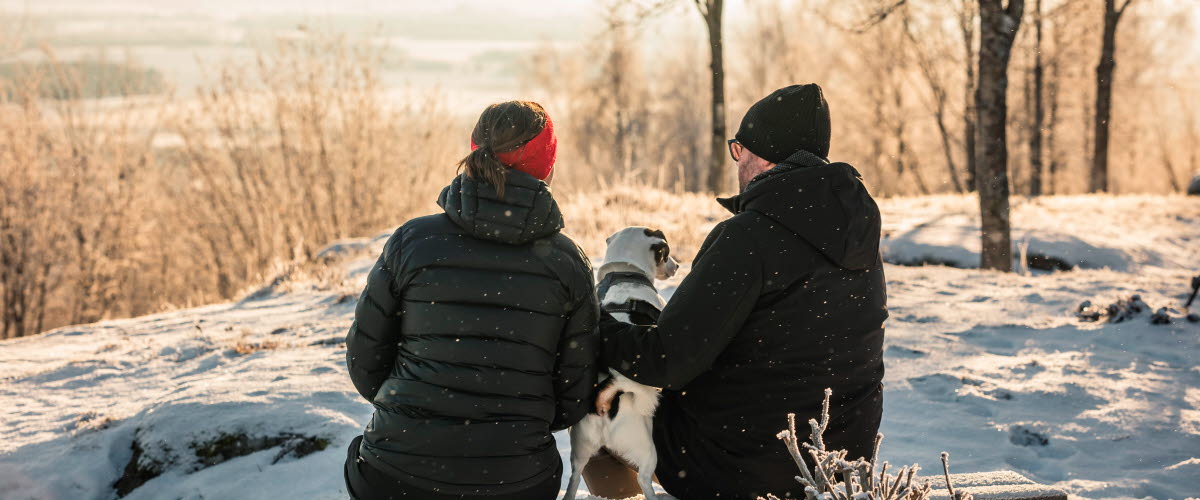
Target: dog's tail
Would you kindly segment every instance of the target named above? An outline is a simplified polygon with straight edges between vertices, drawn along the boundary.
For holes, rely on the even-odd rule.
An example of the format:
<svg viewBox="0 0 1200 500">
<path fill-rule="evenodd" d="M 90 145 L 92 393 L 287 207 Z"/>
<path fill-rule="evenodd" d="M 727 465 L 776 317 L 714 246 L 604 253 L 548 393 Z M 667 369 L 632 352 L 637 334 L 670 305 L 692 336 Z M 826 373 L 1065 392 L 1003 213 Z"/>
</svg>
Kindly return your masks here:
<svg viewBox="0 0 1200 500">
<path fill-rule="evenodd" d="M 635 382 L 613 370 L 609 370 L 613 377 L 612 387 L 621 393 L 619 407 L 621 412 L 630 412 L 637 415 L 649 417 L 653 416 L 658 405 L 660 394 L 658 389 Z"/>
</svg>

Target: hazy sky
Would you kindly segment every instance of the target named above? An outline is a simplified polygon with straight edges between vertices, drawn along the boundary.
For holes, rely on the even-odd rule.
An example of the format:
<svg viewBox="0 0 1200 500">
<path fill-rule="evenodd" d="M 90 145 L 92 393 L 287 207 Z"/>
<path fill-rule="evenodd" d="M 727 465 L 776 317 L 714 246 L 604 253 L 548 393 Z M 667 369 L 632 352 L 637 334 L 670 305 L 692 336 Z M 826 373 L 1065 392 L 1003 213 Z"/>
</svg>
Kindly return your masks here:
<svg viewBox="0 0 1200 500">
<path fill-rule="evenodd" d="M 251 0 L 105 0 L 100 2 L 81 0 L 0 0 L 0 9 L 9 13 L 115 13 L 171 15 L 201 14 L 214 17 L 232 17 L 287 14 L 324 15 L 352 15 L 377 14 L 396 15 L 461 14 L 464 19 L 472 19 L 541 18 L 561 29 L 563 24 L 592 24 L 602 4 L 601 0 L 449 0 L 439 1 L 417 0 Z M 743 16 L 744 0 L 728 0 L 725 5 L 727 18 L 735 21 Z M 680 11 L 696 17 L 690 21 L 700 23 L 699 17 L 691 6 L 691 0 L 681 0 Z M 531 26 L 531 36 L 538 36 L 539 27 Z"/>
<path fill-rule="evenodd" d="M 33 36 L 50 42 L 59 56 L 69 58 L 90 55 L 99 47 L 134 55 L 140 62 L 155 68 L 184 89 L 202 83 L 207 77 L 195 60 L 249 59 L 253 54 L 252 40 L 262 40 L 262 34 L 290 30 L 302 22 L 332 22 L 332 30 L 368 34 L 378 30 L 390 42 L 406 65 L 384 72 L 389 85 L 435 86 L 454 98 L 467 96 L 472 105 L 517 91 L 517 76 L 511 65 L 517 57 L 524 57 L 546 41 L 568 44 L 583 41 L 604 28 L 598 16 L 605 2 L 597 0 L 213 0 L 0 0 L 0 14 L 44 19 Z M 673 13 L 659 17 L 649 38 L 684 27 L 702 32 L 703 23 L 689 0 L 683 0 Z M 743 15 L 735 12 L 744 0 L 730 0 L 726 18 L 735 22 Z M 27 57 L 39 57 L 34 49 Z M 478 70 L 481 63 L 489 67 Z"/>
<path fill-rule="evenodd" d="M 57 12 L 128 13 L 172 15 L 199 13 L 216 17 L 230 17 L 279 14 L 309 14 L 317 16 L 324 14 L 422 14 L 460 12 L 469 17 L 502 17 L 515 15 L 557 18 L 585 15 L 597 6 L 596 0 L 450 0 L 433 2 L 426 0 L 396 0 L 390 1 L 368 0 L 256 0 L 250 1 L 228 0 L 115 0 L 98 2 L 77 0 L 0 0 L 0 8 L 13 13 L 25 11 L 35 13 Z"/>
<path fill-rule="evenodd" d="M 559 13 L 577 11 L 594 2 L 590 0 L 451 0 L 439 2 L 432 2 L 425 0 L 395 0 L 389 1 L 367 0 L 258 0 L 249 2 L 232 0 L 113 0 L 101 2 L 91 2 L 75 0 L 3 0 L 0 5 L 9 8 L 27 7 L 35 11 L 62 9 L 104 11 L 183 11 L 228 12 L 234 14 L 261 12 L 294 12 L 298 11 L 323 12 L 367 11 L 372 12 L 424 12 L 453 10 L 465 7 L 469 8 L 494 10 L 502 4 L 503 8 L 526 12 Z"/>
<path fill-rule="evenodd" d="M 140 61 L 161 71 L 173 82 L 187 89 L 207 78 L 195 60 L 250 59 L 264 34 L 292 30 L 298 23 L 332 20 L 333 31 L 372 33 L 372 26 L 378 26 L 405 66 L 388 68 L 388 84 L 436 87 L 455 95 L 469 95 L 472 104 L 517 90 L 517 78 L 512 63 L 548 41 L 564 44 L 583 41 L 603 28 L 598 15 L 604 3 L 599 0 L 91 0 L 0 0 L 0 15 L 53 19 L 34 37 L 45 37 L 60 50 L 57 55 L 70 58 L 94 53 L 98 46 L 131 54 Z M 648 27 L 643 41 L 674 38 L 668 34 L 688 30 L 702 40 L 703 24 L 690 0 L 680 0 L 675 10 Z M 727 0 L 725 24 L 727 50 L 736 50 L 738 26 L 749 17 L 748 0 Z M 1200 22 L 1200 0 L 1143 0 L 1135 6 L 1153 17 L 1156 6 L 1182 7 L 1193 4 Z M 1200 57 L 1200 44 L 1174 42 L 1172 49 L 1184 60 Z M 791 0 L 753 0 L 762 2 Z"/>
</svg>

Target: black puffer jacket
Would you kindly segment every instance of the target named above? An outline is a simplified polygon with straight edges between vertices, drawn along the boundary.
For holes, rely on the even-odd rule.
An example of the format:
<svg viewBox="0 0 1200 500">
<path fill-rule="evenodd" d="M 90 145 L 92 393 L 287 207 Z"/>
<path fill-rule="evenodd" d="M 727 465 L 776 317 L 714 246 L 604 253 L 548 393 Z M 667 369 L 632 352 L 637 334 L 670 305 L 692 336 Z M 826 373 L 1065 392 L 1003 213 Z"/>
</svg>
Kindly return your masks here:
<svg viewBox="0 0 1200 500">
<path fill-rule="evenodd" d="M 830 447 L 849 449 L 851 458 L 870 455 L 882 412 L 883 323 L 887 316 L 885 282 L 878 246 L 881 226 L 879 212 L 851 165 L 829 163 L 803 151 L 753 180 L 743 194 L 721 202 L 736 215 L 716 226 L 699 251 L 692 268 L 662 313 L 657 327 L 629 326 L 604 315 L 600 325 L 606 364 L 640 382 L 666 388 L 654 422 L 654 436 L 659 456 L 657 475 L 668 492 L 682 499 L 751 499 L 771 493 L 790 498 L 803 497 L 795 465 L 775 435 L 786 426 L 786 413 L 795 412 L 802 423 L 818 415 L 825 387 L 833 388 L 832 421 L 824 440 Z"/>
<path fill-rule="evenodd" d="M 541 483 L 557 472 L 560 461 L 551 432 L 571 426 L 586 414 L 596 375 L 598 305 L 594 295 L 594 280 L 587 257 L 561 230 L 563 219 L 547 185 L 524 173 L 510 171 L 503 201 L 489 185 L 459 175 L 437 200 L 446 213 L 413 219 L 394 232 L 370 274 L 347 339 L 347 362 L 354 385 L 377 408 L 362 443 L 361 456 L 370 465 L 408 484 L 447 494 L 501 494 L 518 492 Z"/>
</svg>

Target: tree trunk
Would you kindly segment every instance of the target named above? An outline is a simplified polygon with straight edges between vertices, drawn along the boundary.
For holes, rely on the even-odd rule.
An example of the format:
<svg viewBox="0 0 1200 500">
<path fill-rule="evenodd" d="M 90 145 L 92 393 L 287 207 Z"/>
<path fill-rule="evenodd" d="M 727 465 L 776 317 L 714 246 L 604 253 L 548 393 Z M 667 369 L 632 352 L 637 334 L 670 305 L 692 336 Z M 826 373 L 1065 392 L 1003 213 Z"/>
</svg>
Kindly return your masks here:
<svg viewBox="0 0 1200 500">
<path fill-rule="evenodd" d="M 972 2 L 968 0 L 963 5 L 963 10 L 960 14 L 960 25 L 965 52 L 965 61 L 966 77 L 963 97 L 964 101 L 964 135 L 966 174 L 965 184 L 968 191 L 975 191 L 977 171 L 976 144 L 977 134 L 976 125 L 975 86 L 976 82 L 975 69 L 977 62 L 977 55 L 974 48 L 975 28 L 975 10 L 971 8 Z"/>
<path fill-rule="evenodd" d="M 884 177 L 886 170 L 883 159 L 884 153 L 884 135 L 877 126 L 871 129 L 871 163 L 876 171 L 875 181 L 877 186 L 879 196 L 885 197 L 896 192 L 891 186 L 896 183 L 885 182 Z M 873 117 L 874 123 L 881 124 L 885 123 L 886 117 L 884 113 L 884 98 L 881 86 L 872 86 L 868 91 L 868 96 L 872 103 Z"/>
<path fill-rule="evenodd" d="M 1131 0 L 1125 0 L 1121 9 L 1116 9 L 1115 0 L 1105 0 L 1105 9 L 1100 60 L 1096 68 L 1096 96 L 1094 122 L 1092 170 L 1089 179 L 1089 192 L 1106 192 L 1110 190 L 1108 171 L 1108 157 L 1110 124 L 1112 100 L 1112 79 L 1115 68 L 1115 43 L 1116 30 L 1121 17 Z"/>
<path fill-rule="evenodd" d="M 723 4 L 724 0 L 705 0 L 703 8 L 700 0 L 696 0 L 707 27 L 710 48 L 711 90 L 711 112 L 712 124 L 711 147 L 706 186 L 708 190 L 715 193 L 721 192 L 725 184 L 726 144 L 725 106 L 722 26 Z"/>
<path fill-rule="evenodd" d="M 1024 107 L 1021 119 L 1023 120 L 1017 128 L 1017 137 L 1013 138 L 1013 142 L 1027 148 L 1024 154 L 1028 155 L 1028 145 L 1031 138 L 1031 130 L 1033 119 L 1033 101 L 1032 97 L 1033 89 L 1033 74 L 1032 67 L 1030 64 L 1021 75 L 1023 86 L 1023 94 L 1021 103 Z M 1032 175 L 1027 161 L 1015 161 L 1009 167 L 1010 193 L 1022 193 L 1029 194 L 1028 188 Z"/>
<path fill-rule="evenodd" d="M 905 138 L 907 125 L 904 110 L 903 93 L 898 86 L 893 86 L 893 100 L 895 108 L 895 116 L 894 133 L 897 144 L 896 157 L 896 170 L 901 178 L 906 170 L 910 171 L 920 195 L 928 195 L 930 191 L 919 171 L 919 163 L 909 161 L 910 157 L 909 149 Z M 888 81 L 892 81 L 890 70 Z"/>
<path fill-rule="evenodd" d="M 51 267 L 51 263 L 47 262 L 42 265 L 41 274 L 37 288 L 37 295 L 35 309 L 34 325 L 31 334 L 39 333 L 43 331 L 45 316 L 46 303 L 48 294 L 49 278 Z"/>
<path fill-rule="evenodd" d="M 1058 62 L 1053 59 L 1049 68 L 1050 72 L 1046 90 L 1046 98 L 1049 102 L 1048 114 L 1046 128 L 1046 155 L 1049 160 L 1043 191 L 1047 194 L 1054 194 L 1057 186 L 1056 178 L 1059 166 L 1059 161 L 1056 143 L 1056 131 L 1058 119 Z"/>
<path fill-rule="evenodd" d="M 1187 128 L 1190 146 L 1189 157 L 1189 171 L 1194 175 L 1200 172 L 1200 138 L 1200 130 L 1197 126 L 1195 118 L 1196 114 L 1192 112 L 1195 101 L 1191 101 L 1185 98 L 1180 93 L 1180 99 L 1181 109 L 1185 110 L 1184 115 L 1187 116 Z M 1185 176 L 1184 182 L 1190 182 Z"/>
<path fill-rule="evenodd" d="M 951 181 L 956 193 L 960 193 L 964 192 L 964 186 L 958 175 L 957 168 L 954 158 L 949 131 L 946 125 L 944 117 L 945 109 L 944 95 L 937 99 L 935 114 L 935 121 L 938 128 L 946 161 L 948 171 Z"/>
<path fill-rule="evenodd" d="M 1030 182 L 1030 196 L 1042 196 L 1043 186 L 1043 164 L 1042 149 L 1044 114 L 1043 96 L 1044 70 L 1042 55 L 1043 26 L 1042 9 L 1042 0 L 1035 0 L 1035 37 L 1032 100 L 1033 104 L 1033 111 L 1031 133 L 1029 143 L 1031 177 Z"/>
<path fill-rule="evenodd" d="M 978 131 L 977 155 L 978 173 L 976 181 L 979 194 L 981 218 L 981 268 L 1008 271 L 1013 269 L 1009 213 L 1009 183 L 1007 169 L 1006 125 L 1007 115 L 1007 72 L 1012 46 L 1020 24 L 1024 5 L 1024 0 L 1009 0 L 1007 7 L 1003 6 L 1001 0 L 980 0 L 980 46 L 976 100 Z"/>
</svg>

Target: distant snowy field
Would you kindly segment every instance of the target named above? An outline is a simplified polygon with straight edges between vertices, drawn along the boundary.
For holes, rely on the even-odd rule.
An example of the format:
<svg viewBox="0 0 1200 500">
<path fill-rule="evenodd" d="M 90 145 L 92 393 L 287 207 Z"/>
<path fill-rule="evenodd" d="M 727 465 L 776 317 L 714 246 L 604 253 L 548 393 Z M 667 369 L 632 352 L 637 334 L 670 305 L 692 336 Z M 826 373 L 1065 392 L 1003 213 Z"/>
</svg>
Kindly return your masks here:
<svg viewBox="0 0 1200 500">
<path fill-rule="evenodd" d="M 1190 277 L 1200 273 L 1200 201 L 1178 197 L 1061 197 L 1015 203 L 1014 240 L 1023 251 L 1078 268 L 1067 273 L 1030 270 L 1012 275 L 964 269 L 978 260 L 974 199 L 966 196 L 884 200 L 885 259 L 897 263 L 937 262 L 958 267 L 888 265 L 890 317 L 887 334 L 883 457 L 895 464 L 921 462 L 932 473 L 941 450 L 951 452 L 954 473 L 1008 469 L 1087 498 L 1181 498 L 1200 495 L 1200 326 L 1176 317 L 1171 325 L 1150 325 L 1148 313 L 1119 324 L 1079 322 L 1073 311 L 1083 299 L 1102 305 L 1136 293 L 1153 307 L 1182 305 Z M 114 483 L 128 470 L 150 479 L 124 497 L 131 499 L 345 499 L 341 472 L 347 444 L 367 423 L 373 408 L 356 394 L 344 370 L 344 337 L 362 281 L 383 239 L 346 242 L 330 251 L 329 269 L 299 273 L 243 300 L 139 318 L 64 328 L 35 337 L 0 342 L 0 497 L 4 499 L 115 499 Z M 560 449 L 567 453 L 566 436 L 558 435 Z M 664 288 L 668 296 L 684 272 Z"/>
</svg>

